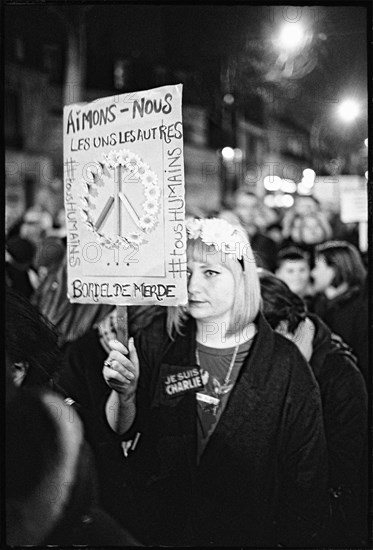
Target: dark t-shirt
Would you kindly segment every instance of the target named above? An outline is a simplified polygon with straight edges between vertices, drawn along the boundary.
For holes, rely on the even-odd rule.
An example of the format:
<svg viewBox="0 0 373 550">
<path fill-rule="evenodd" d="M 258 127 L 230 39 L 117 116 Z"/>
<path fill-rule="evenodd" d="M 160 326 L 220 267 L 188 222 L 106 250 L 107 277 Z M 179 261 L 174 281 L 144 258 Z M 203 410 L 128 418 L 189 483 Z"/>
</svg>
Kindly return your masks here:
<svg viewBox="0 0 373 550">
<path fill-rule="evenodd" d="M 201 371 L 202 379 L 205 385 L 204 389 L 197 393 L 198 414 L 197 419 L 198 449 L 198 458 L 199 458 L 216 426 L 227 403 L 232 389 L 237 379 L 239 372 L 251 346 L 253 339 L 250 339 L 239 346 L 221 349 L 209 347 L 197 342 L 197 352 Z M 235 360 L 228 380 L 225 380 L 233 360 Z"/>
</svg>

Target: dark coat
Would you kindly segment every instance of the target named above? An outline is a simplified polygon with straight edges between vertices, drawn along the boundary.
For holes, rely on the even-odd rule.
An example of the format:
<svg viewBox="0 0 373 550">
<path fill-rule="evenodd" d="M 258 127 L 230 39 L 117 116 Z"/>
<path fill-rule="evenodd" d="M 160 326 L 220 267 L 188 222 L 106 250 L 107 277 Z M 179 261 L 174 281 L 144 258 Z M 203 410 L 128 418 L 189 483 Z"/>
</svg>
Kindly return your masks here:
<svg viewBox="0 0 373 550">
<path fill-rule="evenodd" d="M 131 510 L 128 510 L 129 503 L 132 499 L 130 492 L 131 488 L 128 482 L 129 471 L 128 462 L 124 457 L 121 445 L 121 438 L 111 430 L 106 420 L 105 411 L 105 405 L 111 390 L 106 384 L 102 374 L 103 364 L 108 354 L 101 345 L 98 330 L 92 329 L 64 348 L 64 367 L 59 379 L 59 385 L 64 396 L 68 396 L 76 401 L 76 406 L 83 423 L 85 431 L 85 436 L 93 451 L 98 478 L 100 502 L 102 506 L 126 528 L 131 528 Z M 154 319 L 158 316 L 165 318 L 165 308 L 153 306 L 141 307 L 128 307 L 129 336 L 133 336 L 145 327 L 153 324 Z M 162 332 L 156 334 L 160 340 L 165 333 L 162 323 L 157 323 L 154 329 Z M 141 531 L 138 538 L 142 538 Z"/>
<path fill-rule="evenodd" d="M 82 545 L 90 547 L 100 547 L 117 546 L 124 547 L 143 546 L 131 533 L 122 527 L 100 507 L 97 499 L 95 470 L 91 461 L 91 452 L 88 446 L 84 445 L 79 458 L 74 481 L 70 489 L 69 499 L 65 504 L 58 520 L 46 537 L 42 544 L 46 546 L 51 545 L 65 546 Z"/>
<path fill-rule="evenodd" d="M 357 362 L 349 347 L 337 336 L 331 333 L 327 326 L 315 315 L 308 314 L 316 328 L 313 344 L 313 352 L 310 363 L 320 388 L 324 418 L 325 433 L 328 447 L 330 500 L 333 513 L 328 536 L 330 545 L 360 546 L 362 540 L 367 539 L 366 526 L 364 522 L 368 508 L 364 502 L 364 487 L 368 485 L 367 458 L 367 391 L 363 377 L 357 366 Z"/>
<path fill-rule="evenodd" d="M 103 364 L 108 355 L 101 345 L 97 329 L 92 329 L 74 342 L 65 351 L 65 366 L 58 384 L 63 388 L 64 394 L 75 400 L 77 409 L 84 425 L 85 436 L 93 451 L 98 479 L 100 501 L 104 508 L 120 522 L 123 517 L 123 510 L 125 506 L 127 469 L 120 443 L 120 438 L 109 428 L 105 415 L 105 404 L 110 393 L 110 389 L 105 382 L 102 374 Z M 129 527 L 128 522 L 124 521 L 125 527 Z"/>
<path fill-rule="evenodd" d="M 14 264 L 15 263 L 5 262 L 5 273 L 6 283 L 8 287 L 13 289 L 18 292 L 23 296 L 30 299 L 34 291 L 34 289 L 31 283 L 29 273 L 27 269 L 22 269 Z"/>
<path fill-rule="evenodd" d="M 370 369 L 368 353 L 369 343 L 368 308 L 367 298 L 360 292 L 358 288 L 352 288 L 343 294 L 337 297 L 332 300 L 328 300 L 324 294 L 317 294 L 310 305 L 310 310 L 321 318 L 333 332 L 339 335 L 352 349 L 358 360 L 358 365 L 364 376 L 366 382 L 368 382 Z"/>
<path fill-rule="evenodd" d="M 311 370 L 294 344 L 272 331 L 263 317 L 258 315 L 258 332 L 219 422 L 207 445 L 198 465 L 196 458 L 196 399 L 193 393 L 167 400 L 161 390 L 161 378 L 167 371 L 169 365 L 184 367 L 195 366 L 195 325 L 193 319 L 189 321 L 183 337 L 177 336 L 174 342 L 157 338 L 154 331 L 141 333 L 136 345 L 140 362 L 140 375 L 137 399 L 137 418 L 126 438 L 131 439 L 137 431 L 142 433 L 135 451 L 130 456 L 138 501 L 137 511 L 141 525 L 145 525 L 150 544 L 207 546 L 273 546 L 279 543 L 289 546 L 302 547 L 318 545 L 316 535 L 325 516 L 327 505 L 327 460 L 319 390 Z"/>
<path fill-rule="evenodd" d="M 134 538 L 132 534 L 125 530 L 111 517 L 101 507 L 93 505 L 83 513 L 72 521 L 67 521 L 63 520 L 48 536 L 42 543 L 43 547 L 51 545 L 60 547 L 63 546 L 71 547 L 74 545 L 79 545 L 85 547 L 103 547 L 105 548 L 114 546 L 123 547 L 143 546 L 140 542 Z"/>
</svg>

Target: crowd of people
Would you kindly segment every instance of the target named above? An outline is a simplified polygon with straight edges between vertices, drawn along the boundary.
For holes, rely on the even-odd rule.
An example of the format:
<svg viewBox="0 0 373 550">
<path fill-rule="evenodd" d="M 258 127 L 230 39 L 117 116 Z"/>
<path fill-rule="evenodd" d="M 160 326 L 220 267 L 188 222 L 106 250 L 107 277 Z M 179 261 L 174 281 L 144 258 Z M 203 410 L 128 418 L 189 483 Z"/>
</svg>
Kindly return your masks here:
<svg viewBox="0 0 373 550">
<path fill-rule="evenodd" d="M 285 213 L 268 207 L 251 191 L 241 187 L 233 196 L 231 207 L 218 212 L 186 213 L 188 305 L 176 307 L 128 306 L 128 346 L 117 340 L 118 321 L 115 307 L 103 304 L 70 304 L 67 297 L 66 236 L 60 215 L 57 222 L 39 208 L 32 208 L 9 230 L 6 239 L 6 441 L 7 447 L 6 526 L 9 545 L 173 546 L 320 547 L 369 547 L 368 488 L 368 384 L 370 379 L 367 260 L 359 250 L 356 227 L 342 224 L 337 215 L 324 210 L 313 196 L 299 196 Z M 215 242 L 205 238 L 213 233 Z"/>
</svg>

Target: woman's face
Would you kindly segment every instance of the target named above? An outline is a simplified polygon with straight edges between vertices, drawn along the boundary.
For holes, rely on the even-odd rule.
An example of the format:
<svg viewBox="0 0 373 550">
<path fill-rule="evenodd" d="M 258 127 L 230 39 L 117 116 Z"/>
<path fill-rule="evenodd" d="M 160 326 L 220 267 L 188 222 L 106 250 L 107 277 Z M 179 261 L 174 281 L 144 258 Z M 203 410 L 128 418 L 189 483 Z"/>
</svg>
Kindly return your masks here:
<svg viewBox="0 0 373 550">
<path fill-rule="evenodd" d="M 318 256 L 315 261 L 315 266 L 311 272 L 314 282 L 314 290 L 317 292 L 323 292 L 330 286 L 334 278 L 335 273 L 333 268 L 327 264 L 323 256 Z"/>
<path fill-rule="evenodd" d="M 203 261 L 197 261 L 192 258 L 188 258 L 188 307 L 190 315 L 197 320 L 205 322 L 225 323 L 229 325 L 231 311 L 234 303 L 235 295 L 235 283 L 233 274 L 223 262 L 222 264 L 220 253 L 217 252 L 212 254 L 206 254 L 206 258 L 202 258 Z"/>
<path fill-rule="evenodd" d="M 303 219 L 302 230 L 302 234 L 301 234 L 303 242 L 309 244 L 321 243 L 324 238 L 324 231 L 317 219 L 313 216 L 305 216 Z"/>
</svg>

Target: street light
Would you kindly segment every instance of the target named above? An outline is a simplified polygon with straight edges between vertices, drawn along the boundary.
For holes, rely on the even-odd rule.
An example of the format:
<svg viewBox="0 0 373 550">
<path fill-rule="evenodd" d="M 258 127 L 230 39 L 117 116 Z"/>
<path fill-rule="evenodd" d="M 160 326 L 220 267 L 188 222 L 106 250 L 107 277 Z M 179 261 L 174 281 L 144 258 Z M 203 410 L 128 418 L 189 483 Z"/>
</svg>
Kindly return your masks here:
<svg viewBox="0 0 373 550">
<path fill-rule="evenodd" d="M 275 60 L 272 66 L 268 70 L 266 78 L 270 81 L 280 81 L 284 78 L 300 78 L 311 72 L 315 67 L 317 60 L 314 51 L 311 47 L 313 36 L 312 26 L 308 22 L 304 24 L 299 21 L 287 22 L 282 24 L 276 33 L 271 39 L 274 48 Z"/>
<path fill-rule="evenodd" d="M 229 147 L 224 147 L 221 152 L 222 156 L 224 160 L 225 161 L 230 162 L 228 161 L 233 161 L 235 156 L 235 152 L 233 148 Z"/>
<path fill-rule="evenodd" d="M 294 51 L 302 48 L 305 40 L 305 31 L 302 25 L 298 22 L 294 23 L 289 22 L 282 25 L 279 35 L 278 40 L 278 44 L 279 48 L 284 50 L 288 52 Z"/>
<path fill-rule="evenodd" d="M 355 100 L 351 99 L 346 99 L 338 106 L 337 111 L 338 115 L 342 121 L 348 123 L 353 121 L 359 116 L 360 112 L 360 106 Z"/>
</svg>

